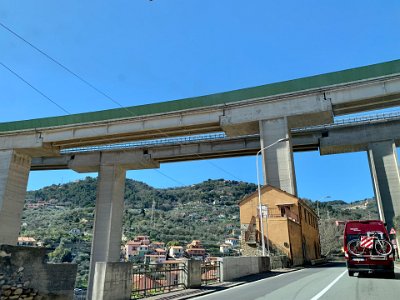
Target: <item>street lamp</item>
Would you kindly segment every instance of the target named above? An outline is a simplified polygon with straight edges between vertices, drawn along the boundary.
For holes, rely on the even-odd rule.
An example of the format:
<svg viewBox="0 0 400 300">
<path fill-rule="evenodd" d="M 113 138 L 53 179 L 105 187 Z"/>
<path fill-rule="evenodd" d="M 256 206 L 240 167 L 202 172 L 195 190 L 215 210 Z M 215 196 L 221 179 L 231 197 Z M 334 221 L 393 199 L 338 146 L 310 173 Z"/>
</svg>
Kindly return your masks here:
<svg viewBox="0 0 400 300">
<path fill-rule="evenodd" d="M 283 138 L 279 139 L 273 143 L 259 150 L 256 155 L 256 165 L 258 193 L 258 203 L 259 209 L 260 223 L 262 239 L 261 238 L 262 246 L 262 255 L 265 256 L 265 248 L 264 231 L 263 216 L 262 212 L 261 197 L 261 188 L 260 183 L 259 168 L 259 164 L 258 159 L 259 155 L 262 151 L 267 149 L 281 142 L 290 140 L 288 139 L 290 138 Z M 268 234 L 267 237 L 267 245 L 268 255 L 270 254 L 269 249 L 269 245 Z M 268 210 L 266 215 L 267 216 L 268 214 Z"/>
</svg>

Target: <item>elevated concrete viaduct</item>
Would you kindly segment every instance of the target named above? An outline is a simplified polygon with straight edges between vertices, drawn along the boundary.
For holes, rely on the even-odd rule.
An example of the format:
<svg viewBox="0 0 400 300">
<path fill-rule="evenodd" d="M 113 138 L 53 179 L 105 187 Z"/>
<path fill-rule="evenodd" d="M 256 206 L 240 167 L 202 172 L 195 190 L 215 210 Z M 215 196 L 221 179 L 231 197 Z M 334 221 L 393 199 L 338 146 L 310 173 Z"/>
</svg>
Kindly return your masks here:
<svg viewBox="0 0 400 300">
<path fill-rule="evenodd" d="M 336 124 L 291 130 L 293 151 L 305 151 L 320 150 L 320 154 L 324 155 L 362 151 L 366 151 L 368 155 L 373 183 L 381 219 L 387 221 L 390 226 L 394 215 L 400 215 L 400 179 L 398 169 L 398 163 L 396 147 L 400 142 L 400 116 L 389 119 L 383 118 L 379 120 L 348 123 L 341 125 Z M 259 135 L 251 135 L 232 138 L 217 137 L 213 140 L 183 141 L 173 143 L 146 145 L 139 147 L 109 151 L 104 151 L 73 153 L 59 157 L 51 157 L 33 158 L 31 168 L 33 170 L 60 169 L 72 169 L 78 172 L 93 172 L 98 170 L 87 166 L 102 159 L 110 161 L 112 157 L 129 170 L 129 162 L 133 161 L 142 156 L 141 161 L 148 163 L 152 160 L 154 168 L 163 163 L 215 158 L 255 155 L 259 150 L 261 146 Z"/>
<path fill-rule="evenodd" d="M 16 244 L 21 220 L 21 215 L 32 158 L 60 156 L 60 150 L 68 148 L 121 142 L 198 134 L 224 131 L 227 135 L 233 137 L 245 134 L 258 134 L 261 149 L 282 138 L 289 140 L 262 152 L 263 162 L 264 182 L 278 187 L 292 194 L 297 194 L 293 162 L 291 128 L 322 124 L 332 122 L 332 116 L 399 105 L 400 95 L 400 60 L 389 62 L 267 85 L 219 94 L 155 104 L 88 113 L 15 122 L 0 123 L 0 244 Z M 158 162 L 144 153 L 131 154 L 134 158 L 127 159 L 125 154 L 116 154 L 110 155 L 102 153 L 96 158 L 91 159 L 89 165 L 85 159 L 69 161 L 69 166 L 80 172 L 95 170 L 99 172 L 99 185 L 97 193 L 94 236 L 104 240 L 99 244 L 93 244 L 91 265 L 98 260 L 112 261 L 116 259 L 116 248 L 114 244 L 120 238 L 123 183 L 126 168 L 137 168 L 156 167 Z M 371 145 L 374 161 L 389 148 Z"/>
</svg>

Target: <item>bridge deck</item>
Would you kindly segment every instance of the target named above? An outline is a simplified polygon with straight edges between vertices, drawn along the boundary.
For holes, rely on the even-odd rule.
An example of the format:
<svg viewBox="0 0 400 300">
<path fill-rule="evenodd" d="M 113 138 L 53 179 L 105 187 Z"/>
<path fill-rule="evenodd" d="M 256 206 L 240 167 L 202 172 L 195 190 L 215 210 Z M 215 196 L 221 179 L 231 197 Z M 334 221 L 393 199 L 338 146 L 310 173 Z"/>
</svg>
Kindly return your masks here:
<svg viewBox="0 0 400 300">
<path fill-rule="evenodd" d="M 400 60 L 396 60 L 387 62 L 340 71 L 275 83 L 249 88 L 197 97 L 145 105 L 114 109 L 85 113 L 20 121 L 0 123 L 0 133 L 4 133 L 13 131 L 46 128 L 67 125 L 81 124 L 95 122 L 129 118 L 140 116 L 159 114 L 190 109 L 200 108 L 258 98 L 316 89 L 321 89 L 325 87 L 398 74 L 400 74 Z"/>
</svg>

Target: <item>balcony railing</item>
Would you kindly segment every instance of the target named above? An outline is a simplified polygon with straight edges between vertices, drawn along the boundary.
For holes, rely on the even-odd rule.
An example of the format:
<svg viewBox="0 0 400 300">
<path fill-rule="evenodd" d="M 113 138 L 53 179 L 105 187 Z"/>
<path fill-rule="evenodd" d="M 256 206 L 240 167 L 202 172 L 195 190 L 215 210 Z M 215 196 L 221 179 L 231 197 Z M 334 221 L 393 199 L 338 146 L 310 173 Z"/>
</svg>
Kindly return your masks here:
<svg viewBox="0 0 400 300">
<path fill-rule="evenodd" d="M 212 261 L 214 262 L 209 262 L 201 264 L 201 277 L 202 285 L 207 285 L 209 284 L 221 282 L 220 270 L 221 270 L 219 261 Z"/>
<path fill-rule="evenodd" d="M 293 212 L 288 209 L 282 208 L 269 208 L 268 211 L 268 218 L 278 218 L 285 217 L 297 223 L 299 223 L 299 216 Z"/>
<path fill-rule="evenodd" d="M 175 290 L 186 288 L 183 280 L 184 276 L 183 276 L 187 271 L 184 263 L 178 263 L 176 264 L 161 264 L 139 265 L 134 265 L 132 279 L 132 294 L 131 299 L 138 299 Z"/>
</svg>

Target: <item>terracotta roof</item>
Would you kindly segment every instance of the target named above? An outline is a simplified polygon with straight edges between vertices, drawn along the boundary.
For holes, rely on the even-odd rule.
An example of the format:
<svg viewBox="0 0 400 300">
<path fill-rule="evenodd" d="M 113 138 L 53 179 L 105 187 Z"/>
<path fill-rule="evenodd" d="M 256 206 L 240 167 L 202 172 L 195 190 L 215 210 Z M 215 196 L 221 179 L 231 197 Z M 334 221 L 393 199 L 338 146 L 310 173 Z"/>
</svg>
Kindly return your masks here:
<svg viewBox="0 0 400 300">
<path fill-rule="evenodd" d="M 293 195 L 278 188 L 271 185 L 265 185 L 261 187 L 261 195 L 264 191 L 265 190 L 275 190 L 283 193 L 287 195 L 296 199 L 300 200 L 300 199 Z M 238 202 L 239 206 L 242 204 L 244 204 L 245 201 L 256 195 L 258 195 L 258 190 L 256 190 L 256 191 L 250 194 L 245 196 Z"/>
<path fill-rule="evenodd" d="M 184 261 L 182 260 L 167 260 L 162 263 L 164 264 L 173 264 L 184 263 Z"/>
<path fill-rule="evenodd" d="M 165 257 L 165 255 L 161 255 L 157 254 L 154 255 L 150 254 L 146 254 L 145 257 Z"/>
<path fill-rule="evenodd" d="M 152 279 L 146 276 L 142 275 L 137 276 L 135 275 L 133 279 L 133 284 L 134 288 L 139 289 L 145 289 L 158 288 L 162 286 L 162 285 L 155 280 Z"/>
<path fill-rule="evenodd" d="M 34 238 L 30 237 L 18 237 L 18 242 L 36 242 L 36 240 Z"/>
<path fill-rule="evenodd" d="M 128 245 L 141 245 L 141 242 L 129 241 L 125 244 Z"/>
</svg>

